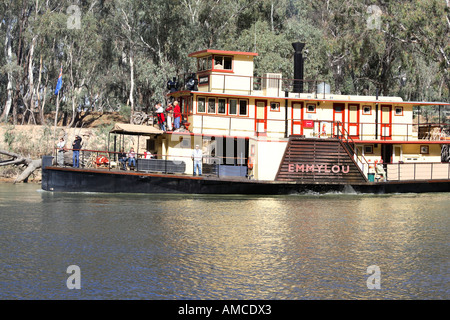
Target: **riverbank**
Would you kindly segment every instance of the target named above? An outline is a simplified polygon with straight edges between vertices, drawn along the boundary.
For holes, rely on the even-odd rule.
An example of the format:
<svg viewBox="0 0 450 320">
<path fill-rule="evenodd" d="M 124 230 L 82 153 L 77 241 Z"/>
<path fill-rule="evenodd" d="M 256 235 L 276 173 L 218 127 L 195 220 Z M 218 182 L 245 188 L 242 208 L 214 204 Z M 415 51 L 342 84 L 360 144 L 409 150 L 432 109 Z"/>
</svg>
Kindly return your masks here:
<svg viewBox="0 0 450 320">
<path fill-rule="evenodd" d="M 104 114 L 92 114 L 86 120 L 81 128 L 68 128 L 64 126 L 39 125 L 22 125 L 0 124 L 0 149 L 15 153 L 33 159 L 38 159 L 45 155 L 52 155 L 59 138 L 64 137 L 66 143 L 69 148 L 76 135 L 80 135 L 83 140 L 83 148 L 97 150 L 107 150 L 108 136 L 110 130 L 116 122 L 124 122 L 120 115 L 115 113 L 106 113 Z M 18 175 L 24 170 L 24 166 L 7 165 L 9 166 L 0 166 L 0 182 L 14 182 Z M 37 170 L 29 177 L 28 182 L 40 183 L 41 179 L 41 170 Z M 7 160 L 8 157 L 0 155 L 0 160 Z M 133 145 L 135 140 L 131 139 L 126 143 Z"/>
</svg>

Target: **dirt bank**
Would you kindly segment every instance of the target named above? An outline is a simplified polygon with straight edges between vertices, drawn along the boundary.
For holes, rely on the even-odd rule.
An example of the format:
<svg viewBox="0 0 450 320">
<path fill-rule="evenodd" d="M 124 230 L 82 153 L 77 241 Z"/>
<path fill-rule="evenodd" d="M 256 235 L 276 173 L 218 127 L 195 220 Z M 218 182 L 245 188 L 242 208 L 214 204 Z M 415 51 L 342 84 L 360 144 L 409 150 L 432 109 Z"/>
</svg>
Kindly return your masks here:
<svg viewBox="0 0 450 320">
<path fill-rule="evenodd" d="M 116 122 L 124 123 L 123 118 L 118 114 L 109 113 L 105 114 L 94 113 L 85 117 L 81 128 L 69 128 L 62 126 L 55 127 L 51 125 L 20 125 L 0 124 L 0 149 L 10 151 L 34 159 L 38 159 L 45 155 L 53 155 L 56 144 L 60 137 L 64 137 L 69 149 L 76 134 L 83 138 L 83 149 L 98 150 L 107 150 L 108 136 L 110 130 Z M 0 182 L 12 182 L 23 170 L 23 166 L 4 166 L 0 168 Z M 38 169 L 29 179 L 29 182 L 39 182 L 41 178 L 41 173 Z M 135 141 L 131 138 L 126 140 L 127 144 L 134 145 Z M 0 161 L 8 159 L 4 156 L 0 155 Z"/>
</svg>

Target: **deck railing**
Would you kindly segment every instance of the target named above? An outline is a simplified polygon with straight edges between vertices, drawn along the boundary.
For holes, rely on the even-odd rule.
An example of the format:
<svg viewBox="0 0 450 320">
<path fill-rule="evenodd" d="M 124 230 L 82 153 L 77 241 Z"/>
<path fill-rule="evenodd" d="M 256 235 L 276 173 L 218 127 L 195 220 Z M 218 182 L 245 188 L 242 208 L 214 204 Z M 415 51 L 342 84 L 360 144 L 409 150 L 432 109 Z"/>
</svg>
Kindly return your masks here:
<svg viewBox="0 0 450 320">
<path fill-rule="evenodd" d="M 343 142 L 344 147 L 346 147 L 349 154 L 354 156 L 354 160 L 367 180 L 369 171 L 369 164 L 368 162 L 362 153 L 358 148 L 354 149 L 355 143 L 346 130 L 343 126 L 341 122 L 337 122 L 336 126 L 337 132 L 337 138 Z"/>
<path fill-rule="evenodd" d="M 372 122 L 355 123 L 326 120 L 312 120 L 308 119 L 298 120 L 288 117 L 288 119 L 262 119 L 245 116 L 238 116 L 222 114 L 205 114 L 190 115 L 188 121 L 190 124 L 189 130 L 196 133 L 210 133 L 213 131 L 217 133 L 221 132 L 225 135 L 243 135 L 254 136 L 259 131 L 256 127 L 255 123 L 266 124 L 267 129 L 265 131 L 269 137 L 286 137 L 290 135 L 300 135 L 302 131 L 305 137 L 335 137 L 338 122 L 340 127 L 345 129 L 345 135 L 351 137 L 353 141 L 439 141 L 450 144 L 450 124 L 446 123 L 412 124 L 399 124 L 393 123 L 388 125 Z"/>
<path fill-rule="evenodd" d="M 173 173 L 178 171 L 172 166 L 184 162 L 186 167 L 194 164 L 191 156 L 164 154 L 153 154 L 151 159 L 146 158 L 144 153 L 136 153 L 136 164 L 135 169 L 144 168 L 140 171 L 147 171 L 165 173 Z M 80 168 L 89 169 L 105 169 L 109 170 L 120 169 L 122 164 L 120 162 L 118 158 L 122 152 L 103 150 L 80 149 L 79 160 Z M 212 156 L 204 155 L 202 159 L 203 164 L 205 167 L 205 173 L 211 174 L 219 176 L 224 169 L 220 169 L 219 166 L 247 167 L 248 157 L 220 156 Z M 158 165 L 152 166 L 138 166 L 138 161 L 146 161 L 148 160 L 153 160 L 158 161 Z M 64 167 L 71 167 L 73 164 L 71 155 L 69 160 L 71 161 L 64 163 Z M 57 164 L 57 158 L 58 148 L 55 148 L 54 159 L 55 164 Z M 103 163 L 99 160 L 103 156 L 108 160 Z M 67 149 L 66 147 L 65 152 L 70 152 L 74 149 Z M 129 169 L 128 160 L 126 162 L 126 168 Z M 232 166 L 228 164 L 232 162 Z M 181 173 L 185 172 L 177 172 Z"/>
<path fill-rule="evenodd" d="M 439 163 L 421 162 L 419 163 L 401 163 L 387 164 L 387 179 L 388 181 L 429 180 L 450 180 L 450 163 Z"/>
<path fill-rule="evenodd" d="M 322 80 L 314 79 L 288 79 L 276 76 L 276 73 L 265 77 L 247 76 L 223 73 L 221 74 L 215 72 L 208 77 L 208 82 L 203 86 L 207 86 L 209 92 L 232 93 L 240 92 L 241 94 L 252 95 L 257 91 L 268 90 L 276 97 L 284 97 L 286 92 L 293 92 L 294 85 L 299 85 L 302 89 L 302 93 L 313 93 L 315 98 L 320 98 L 324 97 L 325 90 L 325 84 L 323 90 L 321 85 L 326 83 Z M 174 89 L 178 91 L 191 90 L 195 90 L 195 88 L 190 81 L 192 77 L 192 73 L 178 75 L 177 80 L 178 86 Z M 201 83 L 196 86 L 202 86 Z M 318 87 L 320 91 L 317 92 Z"/>
</svg>

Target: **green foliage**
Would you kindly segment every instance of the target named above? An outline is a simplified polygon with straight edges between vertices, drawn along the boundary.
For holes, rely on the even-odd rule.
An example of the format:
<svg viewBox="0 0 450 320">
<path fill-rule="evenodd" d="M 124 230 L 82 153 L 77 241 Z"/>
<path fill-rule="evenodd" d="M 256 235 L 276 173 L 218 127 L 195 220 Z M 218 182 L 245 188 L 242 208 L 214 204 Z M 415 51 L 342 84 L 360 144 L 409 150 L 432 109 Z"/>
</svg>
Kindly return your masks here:
<svg viewBox="0 0 450 320">
<path fill-rule="evenodd" d="M 11 149 L 16 137 L 15 136 L 13 132 L 14 128 L 14 126 L 8 126 L 8 127 L 4 134 L 4 142 L 7 146 L 8 150 L 11 151 Z"/>
<path fill-rule="evenodd" d="M 119 113 L 121 116 L 125 118 L 128 123 L 130 120 L 131 114 L 131 110 L 130 106 L 126 105 L 122 105 L 120 108 Z"/>
<path fill-rule="evenodd" d="M 63 69 L 63 88 L 61 92 L 60 110 L 68 114 L 76 113 L 77 108 L 111 111 L 115 111 L 124 105 L 133 105 L 135 111 L 146 111 L 158 101 L 164 101 L 167 93 L 165 85 L 167 80 L 177 75 L 195 72 L 195 60 L 188 57 L 189 53 L 207 48 L 258 52 L 255 62 L 255 76 L 262 76 L 268 72 L 281 72 L 285 78 L 293 79 L 293 53 L 292 42 L 305 42 L 308 53 L 305 63 L 305 78 L 330 82 L 333 91 L 349 94 L 372 94 L 399 95 L 408 100 L 449 100 L 450 80 L 450 8 L 445 0 L 428 0 L 374 1 L 380 13 L 378 25 L 373 26 L 368 23 L 376 14 L 368 8 L 373 3 L 363 0 L 325 1 L 307 0 L 226 0 L 216 1 L 204 0 L 100 1 L 90 0 L 78 2 L 80 28 L 68 28 L 68 19 L 74 15 L 66 10 L 73 2 L 39 1 L 0 1 L 0 108 L 4 108 L 7 95 L 7 84 L 12 82 L 12 105 L 18 113 L 23 100 L 30 104 L 33 91 L 35 104 L 46 113 L 55 110 L 56 100 L 53 93 L 61 65 Z M 12 55 L 7 54 L 8 36 L 11 41 Z M 44 107 L 44 88 L 48 89 Z M 122 108 L 121 112 L 127 113 L 132 111 Z M 27 65 L 31 59 L 32 69 Z M 30 78 L 29 69 L 34 73 Z M 399 81 L 404 77 L 406 82 Z"/>
</svg>

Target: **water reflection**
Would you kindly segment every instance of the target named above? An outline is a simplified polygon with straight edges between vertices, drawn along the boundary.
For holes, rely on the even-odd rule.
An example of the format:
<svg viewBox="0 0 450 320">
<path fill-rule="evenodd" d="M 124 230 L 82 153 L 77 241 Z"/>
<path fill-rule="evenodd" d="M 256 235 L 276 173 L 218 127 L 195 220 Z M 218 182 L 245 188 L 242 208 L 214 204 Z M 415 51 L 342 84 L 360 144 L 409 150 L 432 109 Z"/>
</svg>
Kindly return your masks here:
<svg viewBox="0 0 450 320">
<path fill-rule="evenodd" d="M 234 196 L 126 195 L 52 193 L 37 191 L 38 186 L 0 186 L 1 273 L 0 278 L 1 298 L 64 299 L 363 299 L 448 299 L 448 208 L 450 196 L 446 194 L 377 196 L 344 194 L 259 197 Z M 80 266 L 82 273 L 82 289 L 77 291 L 66 289 L 66 267 L 72 264 Z M 366 271 L 369 265 L 378 265 L 382 273 L 382 290 L 367 290 Z"/>
</svg>

